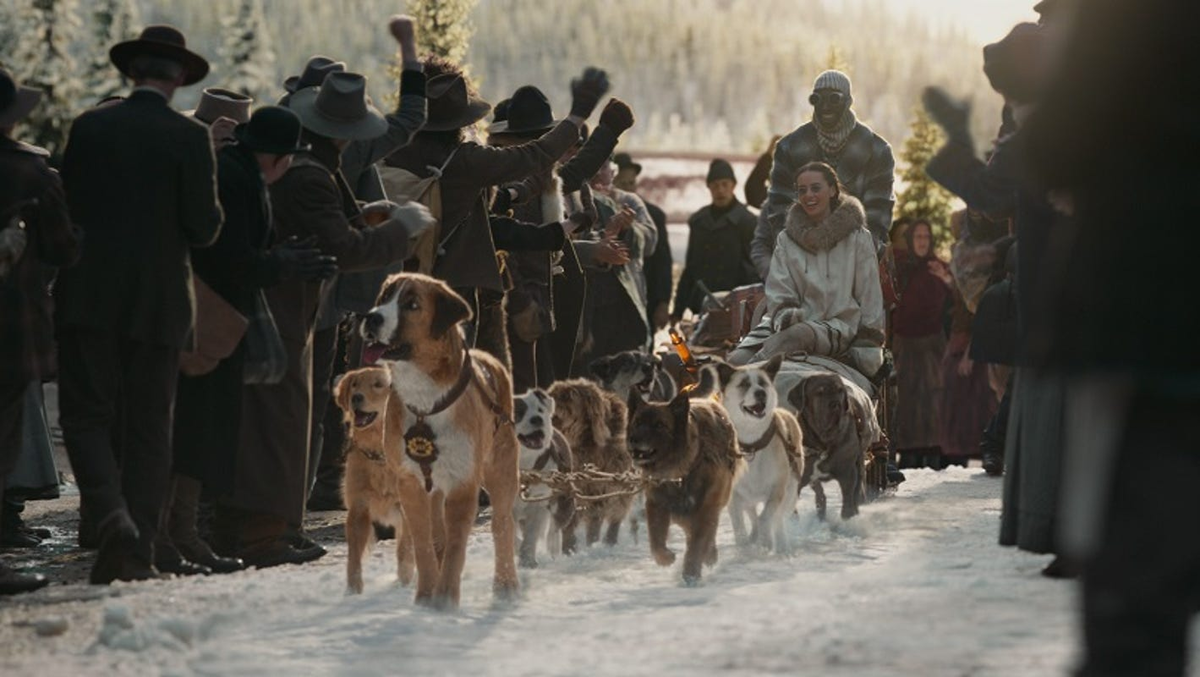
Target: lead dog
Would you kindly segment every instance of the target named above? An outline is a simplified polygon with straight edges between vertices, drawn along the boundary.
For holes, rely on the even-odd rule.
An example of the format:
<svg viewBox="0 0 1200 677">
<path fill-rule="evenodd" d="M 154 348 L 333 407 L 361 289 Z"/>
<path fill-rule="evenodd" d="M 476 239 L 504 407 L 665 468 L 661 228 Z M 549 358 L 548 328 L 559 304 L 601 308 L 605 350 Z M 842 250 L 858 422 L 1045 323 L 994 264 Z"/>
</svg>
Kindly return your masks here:
<svg viewBox="0 0 1200 677">
<path fill-rule="evenodd" d="M 713 565 L 717 562 L 716 532 L 721 512 L 729 502 L 735 478 L 746 468 L 737 448 L 736 432 L 723 407 L 712 400 L 690 400 L 687 392 L 681 393 L 668 403 L 646 403 L 637 391 L 630 395 L 628 445 L 635 463 L 648 478 L 683 481 L 679 484 L 660 484 L 646 490 L 646 516 L 651 553 L 659 565 L 670 566 L 677 559 L 666 543 L 669 527 L 673 522 L 683 529 L 687 538 L 683 569 L 683 580 L 690 585 L 700 582 L 702 564 Z"/>
<path fill-rule="evenodd" d="M 568 440 L 552 426 L 555 402 L 543 389 L 534 389 L 514 399 L 514 419 L 520 450 L 520 470 L 540 472 L 570 471 L 575 468 Z M 538 543 L 543 535 L 547 535 L 547 549 L 552 557 L 562 553 L 562 532 L 571 526 L 575 508 L 574 493 L 555 493 L 549 487 L 536 485 L 525 489 L 530 501 L 517 498 L 515 518 L 521 531 L 521 543 L 518 551 L 519 565 L 524 568 L 537 568 L 536 554 Z"/>
<path fill-rule="evenodd" d="M 349 589 L 355 593 L 363 592 L 362 557 L 374 534 L 372 520 L 395 527 L 398 578 L 403 585 L 411 583 L 414 567 L 412 538 L 405 528 L 399 493 L 399 450 L 392 448 L 386 452 L 383 443 L 384 413 L 392 390 L 391 374 L 383 368 L 371 367 L 348 372 L 336 384 L 334 396 L 349 428 L 343 483 L 343 496 L 348 509 L 345 528 L 348 547 L 347 580 Z"/>
<path fill-rule="evenodd" d="M 784 359 L 780 355 L 759 366 L 735 367 L 720 361 L 702 373 L 699 391 L 706 391 L 716 385 L 717 400 L 724 404 L 737 433 L 739 448 L 747 462 L 747 471 L 736 481 L 728 510 L 738 545 L 754 543 L 781 554 L 790 550 L 783 519 L 794 510 L 804 465 L 801 429 L 796 417 L 785 409 L 778 408 L 778 394 L 773 383 Z M 748 536 L 744 520 L 748 517 L 752 526 Z M 717 383 L 711 384 L 714 372 Z M 763 507 L 759 514 L 757 506 L 761 503 Z"/>
<path fill-rule="evenodd" d="M 364 362 L 382 361 L 391 374 L 391 386 L 397 397 L 389 397 L 384 423 L 384 445 L 389 454 L 402 448 L 400 494 L 408 529 L 412 533 L 417 569 L 416 603 L 443 608 L 457 608 L 468 539 L 476 516 L 480 485 L 488 492 L 493 510 L 491 522 L 495 553 L 493 590 L 498 598 L 514 598 L 518 588 L 515 561 L 513 508 L 518 491 L 518 444 L 512 420 L 513 406 L 510 374 L 497 359 L 478 350 L 468 350 L 459 325 L 471 317 L 470 306 L 444 283 L 424 275 L 404 273 L 386 279 L 375 308 L 363 319 L 362 334 L 365 341 Z M 441 563 L 435 550 L 435 532 L 443 526 L 435 518 L 436 503 L 444 506 L 445 549 Z"/>
</svg>

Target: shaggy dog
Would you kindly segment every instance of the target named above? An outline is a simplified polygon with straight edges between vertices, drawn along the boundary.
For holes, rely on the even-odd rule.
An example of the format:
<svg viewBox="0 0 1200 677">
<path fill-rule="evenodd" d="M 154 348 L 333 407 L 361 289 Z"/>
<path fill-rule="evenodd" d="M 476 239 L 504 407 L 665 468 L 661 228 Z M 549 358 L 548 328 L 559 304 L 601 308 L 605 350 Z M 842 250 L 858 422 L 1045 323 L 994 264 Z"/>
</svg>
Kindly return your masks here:
<svg viewBox="0 0 1200 677">
<path fill-rule="evenodd" d="M 554 383 L 548 391 L 555 402 L 553 426 L 567 438 L 577 469 L 589 463 L 602 472 L 621 473 L 632 470 L 632 461 L 626 446 L 626 409 L 623 403 L 591 381 L 576 379 Z M 581 521 L 586 523 L 587 545 L 592 545 L 599 539 L 603 523 L 609 524 L 603 541 L 610 546 L 617 543 L 622 520 L 627 516 L 632 502 L 632 496 L 615 496 L 599 500 L 577 503 L 575 517 L 563 534 L 563 552 L 569 554 L 575 550 L 574 527 Z M 578 489 L 584 495 L 601 495 L 612 491 L 612 486 L 601 482 L 579 482 Z"/>
<path fill-rule="evenodd" d="M 389 398 L 384 421 L 384 450 L 399 457 L 400 495 L 407 527 L 412 536 L 417 566 L 416 603 L 443 608 L 457 608 L 467 543 L 477 514 L 480 486 L 487 490 L 493 509 L 491 524 L 495 551 L 494 591 L 499 599 L 514 598 L 518 587 L 515 563 L 513 510 L 518 490 L 518 445 L 512 421 L 513 402 L 510 375 L 497 359 L 479 350 L 468 350 L 460 325 L 472 315 L 468 303 L 441 281 L 420 274 L 398 274 L 387 278 L 374 309 L 363 319 L 364 362 L 382 361 L 391 374 L 391 387 L 396 396 Z M 435 533 L 444 531 L 444 554 L 440 562 L 435 549 Z M 444 509 L 444 519 L 437 519 L 436 508 Z"/>
<path fill-rule="evenodd" d="M 678 392 L 674 379 L 663 368 L 662 361 L 659 357 L 638 351 L 625 351 L 614 355 L 598 358 L 590 363 L 589 369 L 591 373 L 604 389 L 617 395 L 621 402 L 627 402 L 631 391 L 636 389 L 651 401 L 663 402 L 672 400 Z"/>
<path fill-rule="evenodd" d="M 688 538 L 683 567 L 683 580 L 690 585 L 700 581 L 702 564 L 714 565 L 717 560 L 716 532 L 721 512 L 728 504 L 736 477 L 746 468 L 737 448 L 736 432 L 723 406 L 711 400 L 690 400 L 687 393 L 682 393 L 670 402 L 648 404 L 636 391 L 630 395 L 628 445 L 634 462 L 646 477 L 655 479 L 682 480 L 681 484 L 662 484 L 646 490 L 647 526 L 651 552 L 658 564 L 669 567 L 675 560 L 675 554 L 666 546 L 667 534 L 671 523 L 679 524 Z"/>
<path fill-rule="evenodd" d="M 412 539 L 405 528 L 400 500 L 399 451 L 395 449 L 385 450 L 383 443 L 384 414 L 391 391 L 391 374 L 383 368 L 371 367 L 348 372 L 337 383 L 334 393 L 335 401 L 342 410 L 349 429 L 342 490 L 348 510 L 345 527 L 348 546 L 347 581 L 351 591 L 361 593 L 363 589 L 362 558 L 375 533 L 371 521 L 394 526 L 396 539 L 398 578 L 405 586 L 411 582 L 414 570 Z"/>
<path fill-rule="evenodd" d="M 811 484 L 816 497 L 817 513 L 823 519 L 825 515 L 826 500 L 822 486 L 823 482 L 833 479 L 838 482 L 843 498 L 841 517 L 847 519 L 857 514 L 859 506 L 865 499 L 864 486 L 865 453 L 874 440 L 866 439 L 869 435 L 866 417 L 874 414 L 870 412 L 862 411 L 857 399 L 851 397 L 841 377 L 831 372 L 809 376 L 796 385 L 787 395 L 788 402 L 795 408 L 804 435 L 805 463 L 800 480 L 800 488 Z"/>
<path fill-rule="evenodd" d="M 569 471 L 574 469 L 573 457 L 567 439 L 551 425 L 556 403 L 543 389 L 534 389 L 514 399 L 515 426 L 520 447 L 520 467 L 521 471 L 553 472 L 557 470 Z M 554 494 L 549 487 L 534 484 L 525 491 L 532 501 L 517 499 L 514 516 L 521 531 L 521 543 L 518 551 L 519 565 L 524 568 L 537 568 L 536 554 L 538 543 L 543 534 L 547 534 L 547 549 L 552 556 L 561 553 L 562 531 L 570 527 L 576 506 L 573 493 Z"/>
<path fill-rule="evenodd" d="M 778 553 L 786 553 L 789 549 L 783 518 L 794 509 L 804 466 L 801 428 L 795 416 L 785 409 L 778 408 L 778 394 L 773 383 L 783 361 L 783 356 L 777 356 L 762 365 L 737 367 L 719 362 L 703 371 L 699 391 L 708 391 L 714 372 L 718 382 L 717 397 L 724 405 L 737 433 L 739 448 L 747 462 L 747 470 L 736 482 L 729 505 L 729 512 L 736 540 L 739 545 L 754 543 Z M 745 517 L 750 519 L 751 529 L 747 536 Z M 760 502 L 763 506 L 761 514 L 756 510 Z"/>
</svg>

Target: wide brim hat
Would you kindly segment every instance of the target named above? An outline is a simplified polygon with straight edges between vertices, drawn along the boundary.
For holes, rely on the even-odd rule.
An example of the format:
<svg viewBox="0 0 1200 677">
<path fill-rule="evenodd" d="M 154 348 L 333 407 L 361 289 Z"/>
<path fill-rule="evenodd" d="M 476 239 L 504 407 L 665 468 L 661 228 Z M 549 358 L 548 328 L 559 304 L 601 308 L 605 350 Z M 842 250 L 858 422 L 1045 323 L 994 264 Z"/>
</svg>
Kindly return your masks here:
<svg viewBox="0 0 1200 677">
<path fill-rule="evenodd" d="M 9 127 L 23 119 L 35 108 L 42 98 L 43 92 L 38 89 L 20 85 L 5 71 L 0 68 L 0 127 Z"/>
<path fill-rule="evenodd" d="M 366 78 L 360 74 L 341 72 L 331 72 L 320 86 L 303 89 L 293 93 L 286 106 L 298 115 L 304 127 L 315 133 L 329 138 L 355 141 L 376 139 L 388 130 L 388 124 L 383 114 L 371 104 L 366 93 Z"/>
<path fill-rule="evenodd" d="M 221 117 L 229 118 L 240 124 L 248 122 L 251 116 L 252 97 L 230 90 L 213 87 L 204 89 L 196 108 L 182 113 L 210 125 Z"/>
<path fill-rule="evenodd" d="M 492 106 L 485 101 L 469 93 L 464 76 L 452 74 L 443 74 L 430 79 L 426 88 L 428 111 L 427 121 L 423 131 L 451 131 L 472 125 L 486 117 Z"/>
<path fill-rule="evenodd" d="M 321 55 L 310 57 L 301 74 L 288 77 L 284 82 L 284 88 L 289 94 L 309 87 L 321 85 L 330 72 L 345 72 L 346 64 Z"/>
<path fill-rule="evenodd" d="M 550 102 L 543 92 L 536 87 L 527 85 L 518 89 L 509 100 L 505 118 L 494 122 L 488 129 L 489 134 L 540 135 L 552 129 L 560 121 L 555 119 Z"/>
<path fill-rule="evenodd" d="M 618 169 L 632 169 L 639 174 L 642 172 L 643 166 L 639 163 L 633 161 L 630 154 L 622 152 L 614 155 L 612 159 Z"/>
<path fill-rule="evenodd" d="M 138 39 L 117 43 L 109 50 L 110 60 L 122 74 L 132 78 L 129 68 L 132 61 L 138 56 L 147 55 L 162 57 L 180 63 L 184 69 L 184 85 L 194 84 L 205 78 L 209 71 L 209 63 L 201 56 L 187 49 L 185 37 L 177 28 L 165 25 L 154 25 L 145 27 Z"/>
<path fill-rule="evenodd" d="M 302 123 L 297 114 L 288 108 L 277 106 L 266 106 L 256 111 L 247 123 L 239 124 L 234 130 L 233 135 L 239 145 L 253 152 L 257 152 L 284 155 L 305 152 L 311 149 L 310 144 L 301 142 Z"/>
</svg>

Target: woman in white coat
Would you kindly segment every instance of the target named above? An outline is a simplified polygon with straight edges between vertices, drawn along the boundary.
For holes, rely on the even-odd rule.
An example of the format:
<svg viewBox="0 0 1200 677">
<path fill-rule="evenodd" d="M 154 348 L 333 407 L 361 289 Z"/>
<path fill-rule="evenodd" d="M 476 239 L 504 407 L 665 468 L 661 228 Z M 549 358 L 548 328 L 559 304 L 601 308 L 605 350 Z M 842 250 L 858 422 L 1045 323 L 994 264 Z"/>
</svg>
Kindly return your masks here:
<svg viewBox="0 0 1200 677">
<path fill-rule="evenodd" d="M 882 366 L 885 317 L 874 239 L 866 227 L 865 211 L 859 201 L 842 190 L 835 171 L 827 163 L 815 162 L 802 166 L 797 175 L 798 202 L 789 210 L 784 231 L 779 235 L 765 284 L 767 311 L 761 323 L 731 353 L 728 360 L 735 365 L 768 359 L 777 354 L 805 353 L 835 358 L 853 367 L 869 378 Z"/>
</svg>

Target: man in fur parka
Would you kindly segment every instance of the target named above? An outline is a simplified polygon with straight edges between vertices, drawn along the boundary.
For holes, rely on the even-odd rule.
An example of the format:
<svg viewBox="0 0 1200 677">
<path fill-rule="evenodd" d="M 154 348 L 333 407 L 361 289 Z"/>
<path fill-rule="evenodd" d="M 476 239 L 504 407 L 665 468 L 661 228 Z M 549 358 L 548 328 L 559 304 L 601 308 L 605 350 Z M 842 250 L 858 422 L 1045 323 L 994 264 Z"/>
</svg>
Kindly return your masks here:
<svg viewBox="0 0 1200 677">
<path fill-rule="evenodd" d="M 759 275 L 766 279 L 777 237 L 783 231 L 788 211 L 797 199 L 794 183 L 797 169 L 811 161 L 825 162 L 835 169 L 848 194 L 858 199 L 865 207 L 867 228 L 876 239 L 877 250 L 887 243 L 894 203 L 893 187 L 895 163 L 891 147 L 884 139 L 857 120 L 851 108 L 853 101 L 850 78 L 840 71 L 830 70 L 818 75 L 809 99 L 814 107 L 813 119 L 779 140 L 775 148 L 768 195 L 762 206 L 752 246 L 752 258 Z"/>
</svg>

